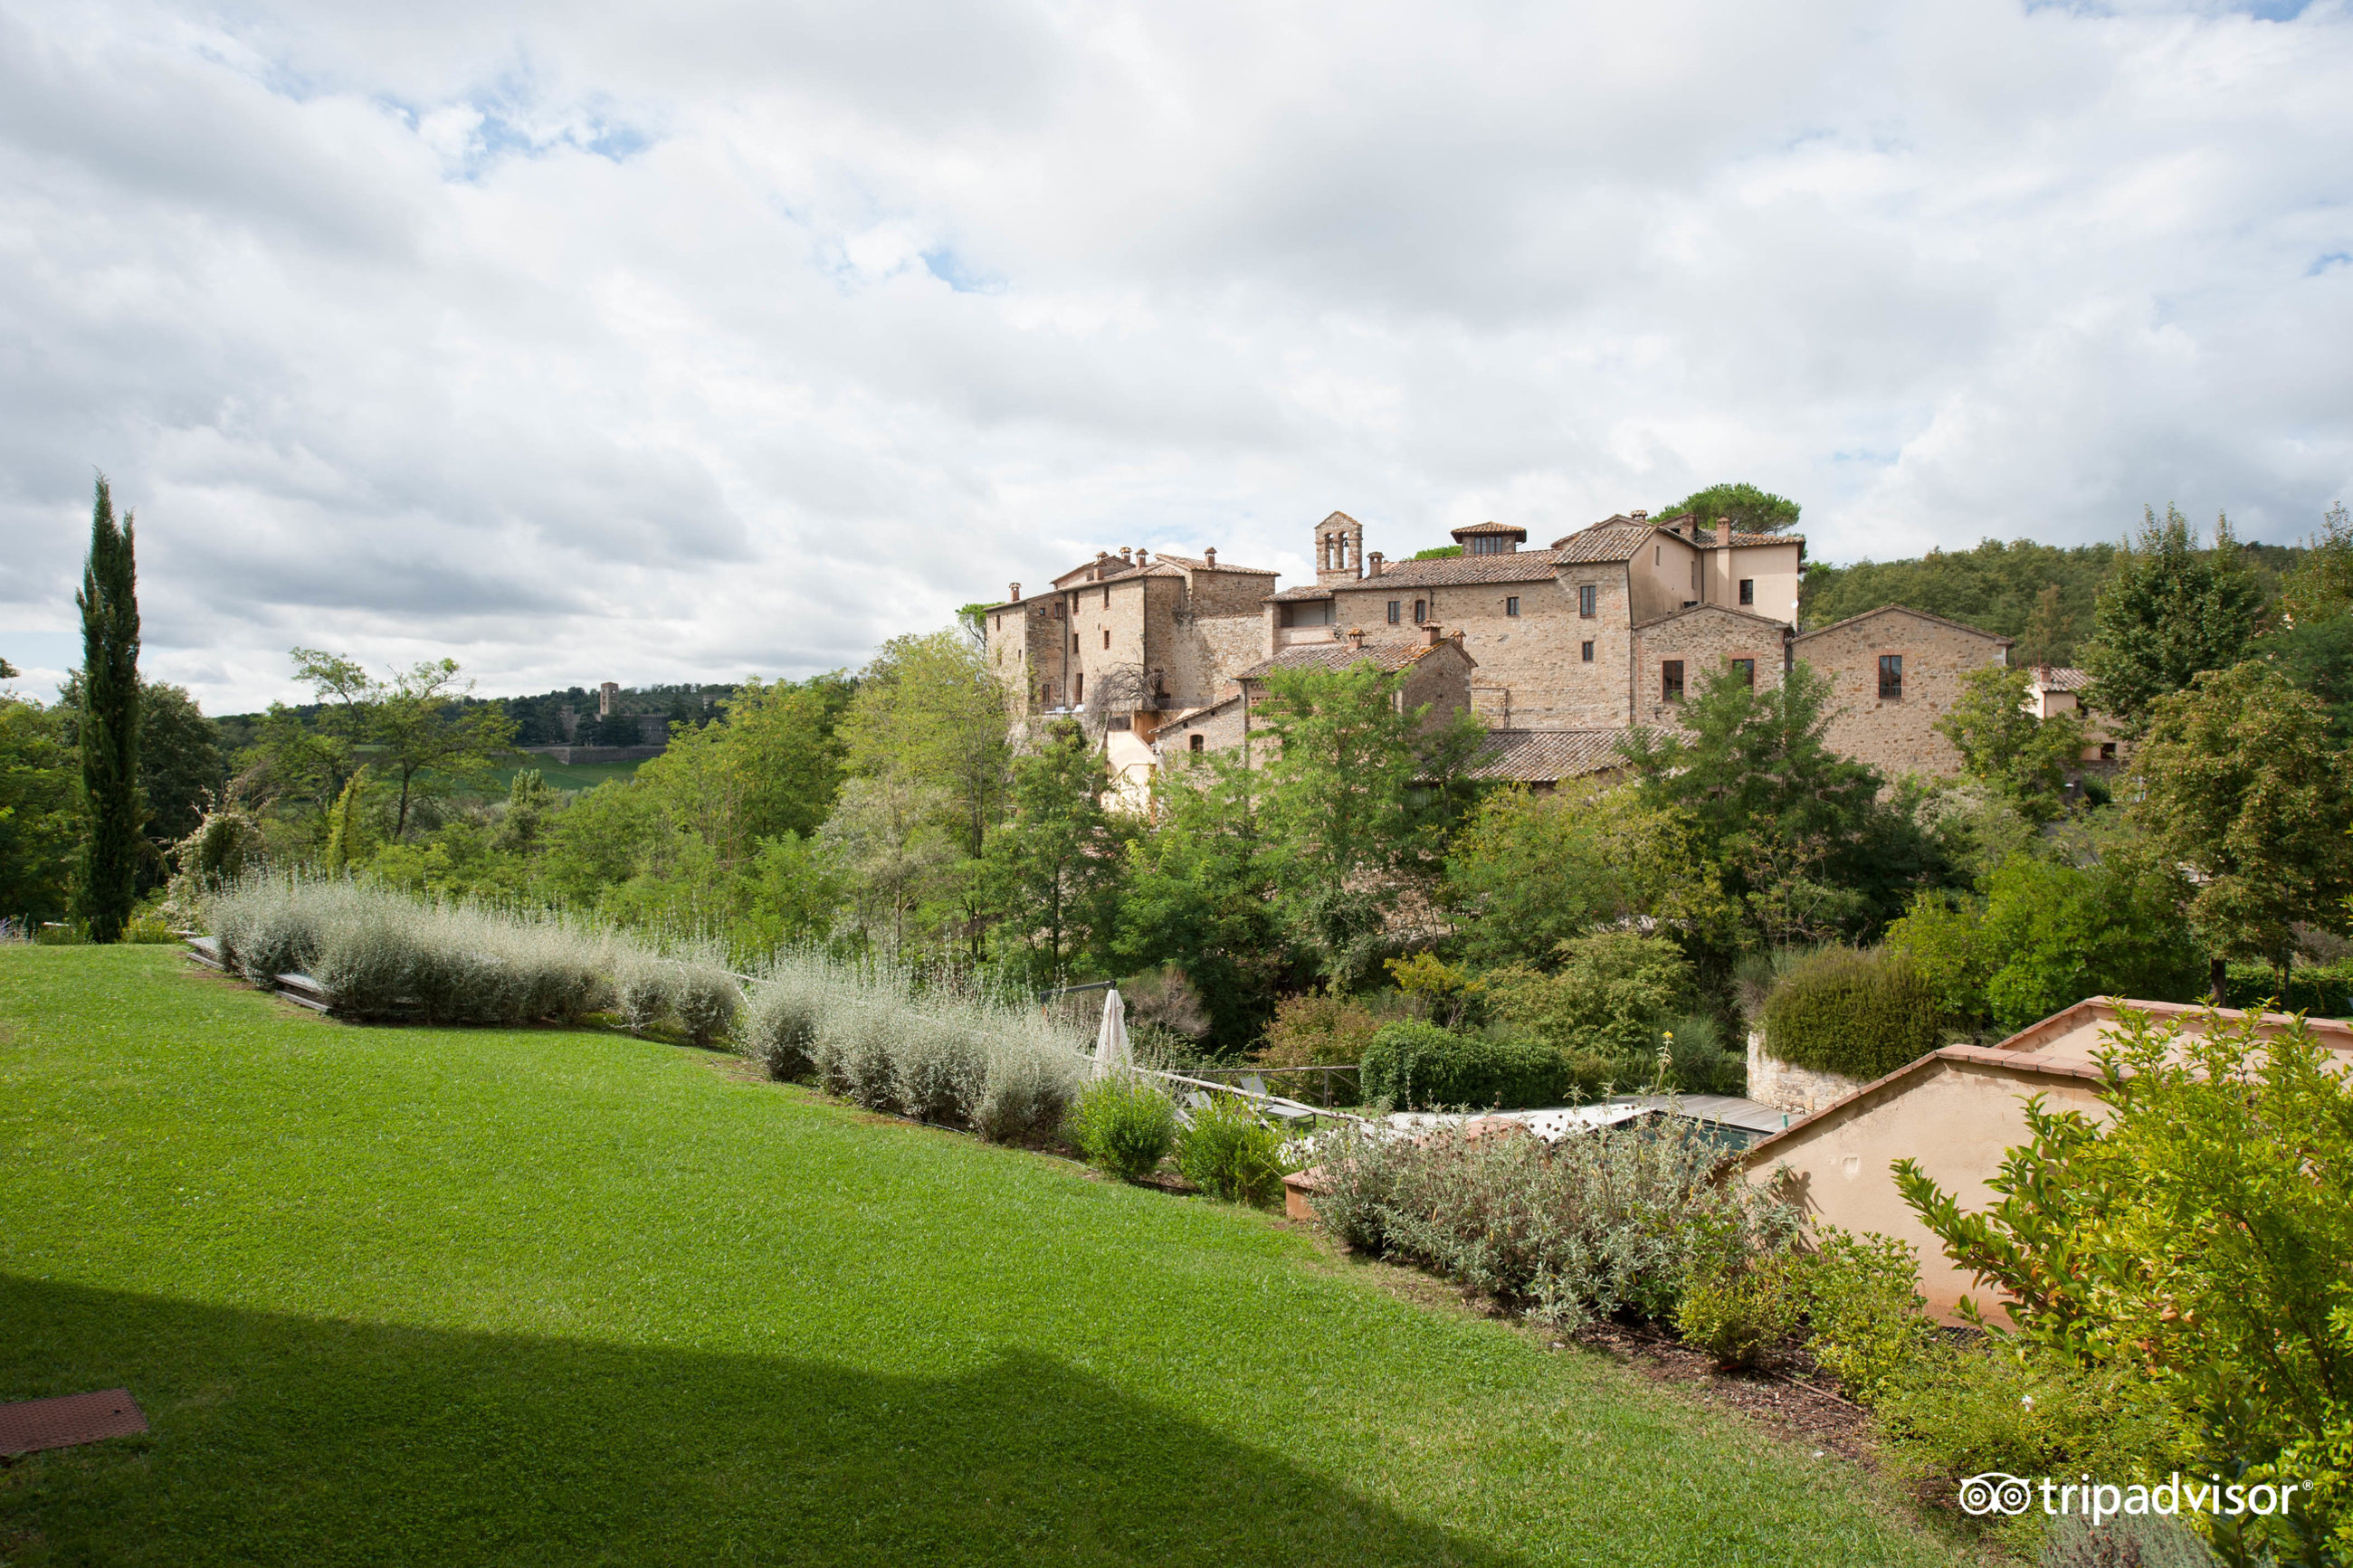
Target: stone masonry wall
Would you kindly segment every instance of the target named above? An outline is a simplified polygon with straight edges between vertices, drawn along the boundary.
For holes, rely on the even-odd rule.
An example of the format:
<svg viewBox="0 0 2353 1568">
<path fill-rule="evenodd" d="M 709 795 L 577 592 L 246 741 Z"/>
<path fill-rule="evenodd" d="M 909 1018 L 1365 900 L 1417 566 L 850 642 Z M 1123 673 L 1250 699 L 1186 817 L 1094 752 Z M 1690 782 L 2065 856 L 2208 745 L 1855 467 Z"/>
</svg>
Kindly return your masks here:
<svg viewBox="0 0 2353 1568">
<path fill-rule="evenodd" d="M 1808 1115 L 1823 1109 L 1863 1086 L 1861 1081 L 1840 1075 L 1799 1068 L 1768 1055 L 1762 1034 L 1752 1032 L 1747 1037 L 1747 1099 L 1797 1115 Z"/>
<path fill-rule="evenodd" d="M 1955 777 L 1962 769 L 1957 750 L 1933 728 L 1961 693 L 1963 678 L 1974 669 L 2003 662 L 2004 640 L 1903 610 L 1891 609 L 1797 637 L 1794 655 L 1832 680 L 1831 718 L 1825 742 L 1837 752 L 1869 763 L 1891 779 L 1905 773 Z M 1878 696 L 1878 664 L 1881 654 L 1900 654 L 1905 660 L 1902 700 L 1883 701 Z"/>
<path fill-rule="evenodd" d="M 1685 701 L 1695 698 L 1703 680 L 1736 658 L 1754 658 L 1757 688 L 1769 689 L 1779 684 L 1784 660 L 1784 628 L 1778 624 L 1711 605 L 1683 613 L 1634 631 L 1636 712 L 1645 724 L 1682 727 L 1683 705 L 1663 699 L 1663 664 L 1670 659 L 1683 662 Z"/>
</svg>

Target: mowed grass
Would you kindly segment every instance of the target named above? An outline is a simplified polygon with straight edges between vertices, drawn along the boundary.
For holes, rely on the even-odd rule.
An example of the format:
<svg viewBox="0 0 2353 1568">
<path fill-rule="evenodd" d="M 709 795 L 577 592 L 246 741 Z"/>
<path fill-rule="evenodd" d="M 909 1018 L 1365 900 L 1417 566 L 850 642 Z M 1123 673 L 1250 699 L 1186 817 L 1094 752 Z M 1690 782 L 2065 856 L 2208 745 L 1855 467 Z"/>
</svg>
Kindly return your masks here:
<svg viewBox="0 0 2353 1568">
<path fill-rule="evenodd" d="M 588 789 L 607 782 L 632 778 L 642 763 L 565 763 L 542 756 L 526 754 L 509 758 L 505 764 L 491 771 L 485 777 L 486 798 L 504 798 L 514 774 L 526 769 L 539 771 L 543 783 L 555 789 L 576 791 Z"/>
<path fill-rule="evenodd" d="M 0 1473 L 0 1559 L 14 1563 L 1933 1563 L 1951 1553 L 1888 1509 L 1867 1476 L 1694 1408 L 1599 1358 L 1453 1310 L 1410 1304 L 1265 1215 L 1093 1181 L 1068 1163 L 871 1117 L 728 1072 L 725 1058 L 594 1031 L 366 1029 L 319 1018 L 185 965 L 171 949 L 0 949 L 0 1400 L 129 1386 L 153 1423 L 149 1436 L 22 1458 Z"/>
</svg>

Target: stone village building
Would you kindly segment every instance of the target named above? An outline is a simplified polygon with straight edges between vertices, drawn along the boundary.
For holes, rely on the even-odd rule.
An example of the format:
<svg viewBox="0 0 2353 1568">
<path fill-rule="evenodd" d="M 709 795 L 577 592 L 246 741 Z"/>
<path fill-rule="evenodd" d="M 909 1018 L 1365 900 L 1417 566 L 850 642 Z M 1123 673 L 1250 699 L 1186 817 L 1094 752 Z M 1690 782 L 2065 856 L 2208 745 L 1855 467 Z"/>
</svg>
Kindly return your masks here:
<svg viewBox="0 0 2353 1568">
<path fill-rule="evenodd" d="M 1028 597 L 1018 584 L 984 616 L 987 657 L 1019 721 L 1084 712 L 1102 732 L 1124 792 L 1138 792 L 1172 755 L 1242 744 L 1263 679 L 1277 667 L 1372 660 L 1407 673 L 1407 700 L 1443 711 L 1469 705 L 1492 731 L 1480 772 L 1543 786 L 1616 766 L 1618 740 L 1631 727 L 1673 727 L 1704 678 L 1725 668 L 1769 686 L 1801 658 L 1832 681 L 1831 746 L 1887 773 L 1957 774 L 1958 753 L 1934 728 L 1973 668 L 2006 663 L 2010 639 L 1895 605 L 1800 634 L 1797 627 L 1802 536 L 1744 533 L 1691 516 L 1617 515 L 1529 550 L 1525 528 L 1488 521 L 1452 531 L 1460 556 L 1392 562 L 1365 549 L 1364 525 L 1336 510 L 1313 528 L 1315 583 L 1277 591 L 1274 571 L 1127 549 L 1100 553 Z"/>
</svg>

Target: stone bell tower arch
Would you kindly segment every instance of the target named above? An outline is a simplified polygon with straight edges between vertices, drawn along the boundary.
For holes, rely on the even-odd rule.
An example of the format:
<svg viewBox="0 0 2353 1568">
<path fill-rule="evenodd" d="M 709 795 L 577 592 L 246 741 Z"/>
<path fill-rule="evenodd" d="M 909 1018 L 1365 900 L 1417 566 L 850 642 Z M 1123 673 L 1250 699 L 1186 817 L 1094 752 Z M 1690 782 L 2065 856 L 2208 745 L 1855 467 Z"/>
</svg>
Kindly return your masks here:
<svg viewBox="0 0 2353 1568">
<path fill-rule="evenodd" d="M 1316 525 L 1314 531 L 1317 583 L 1323 584 L 1358 580 L 1364 576 L 1363 525 L 1348 515 L 1336 510 Z"/>
</svg>

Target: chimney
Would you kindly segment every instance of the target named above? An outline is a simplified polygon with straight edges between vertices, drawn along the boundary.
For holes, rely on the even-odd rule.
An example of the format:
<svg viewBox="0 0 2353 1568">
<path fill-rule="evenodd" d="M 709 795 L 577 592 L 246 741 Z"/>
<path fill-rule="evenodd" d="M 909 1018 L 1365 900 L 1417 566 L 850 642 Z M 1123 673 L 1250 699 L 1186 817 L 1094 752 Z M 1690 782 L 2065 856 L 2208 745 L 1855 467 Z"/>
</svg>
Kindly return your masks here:
<svg viewBox="0 0 2353 1568">
<path fill-rule="evenodd" d="M 1136 552 L 1136 563 L 1140 566 L 1149 565 L 1149 553 L 1147 550 L 1139 548 Z"/>
<path fill-rule="evenodd" d="M 1642 510 L 1637 510 L 1630 513 L 1631 520 L 1637 521 L 1646 521 L 1649 516 L 1647 511 Z"/>
<path fill-rule="evenodd" d="M 1440 625 L 1434 621 L 1426 623 L 1423 627 L 1427 647 L 1435 647 L 1443 640 Z"/>
<path fill-rule="evenodd" d="M 1365 634 L 1361 628 L 1351 628 L 1347 634 L 1347 640 L 1352 650 L 1361 650 L 1364 643 Z"/>
<path fill-rule="evenodd" d="M 1133 547 L 1123 547 L 1120 552 L 1120 557 L 1123 563 L 1128 565 L 1134 565 L 1133 554 L 1134 556 Z"/>
<path fill-rule="evenodd" d="M 1205 563 L 1208 567 L 1215 568 L 1217 564 L 1217 552 L 1215 547 L 1209 547 L 1205 550 Z"/>
<path fill-rule="evenodd" d="M 1381 575 L 1384 569 L 1384 554 L 1380 552 L 1371 552 L 1368 558 L 1369 567 L 1369 575 L 1376 578 Z"/>
<path fill-rule="evenodd" d="M 1014 582 L 1008 584 L 1008 603 L 1018 603 L 1021 598 L 1021 584 L 1018 582 Z"/>
</svg>

